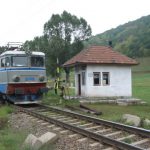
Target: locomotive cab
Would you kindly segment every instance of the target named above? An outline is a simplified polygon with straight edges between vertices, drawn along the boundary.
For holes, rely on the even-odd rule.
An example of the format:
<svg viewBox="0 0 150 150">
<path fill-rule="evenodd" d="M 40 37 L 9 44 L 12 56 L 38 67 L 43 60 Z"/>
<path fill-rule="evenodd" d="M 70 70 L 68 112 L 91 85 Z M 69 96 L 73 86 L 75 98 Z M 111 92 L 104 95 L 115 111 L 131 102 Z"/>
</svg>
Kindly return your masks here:
<svg viewBox="0 0 150 150">
<path fill-rule="evenodd" d="M 47 92 L 46 83 L 47 79 L 46 79 L 45 58 L 45 54 L 41 52 L 31 52 L 31 54 L 28 54 L 24 51 L 18 51 L 12 50 L 14 51 L 7 51 L 1 54 L 0 57 L 0 93 L 4 99 L 6 99 L 16 104 L 20 104 L 37 103 L 41 102 L 42 95 L 46 92 Z"/>
</svg>

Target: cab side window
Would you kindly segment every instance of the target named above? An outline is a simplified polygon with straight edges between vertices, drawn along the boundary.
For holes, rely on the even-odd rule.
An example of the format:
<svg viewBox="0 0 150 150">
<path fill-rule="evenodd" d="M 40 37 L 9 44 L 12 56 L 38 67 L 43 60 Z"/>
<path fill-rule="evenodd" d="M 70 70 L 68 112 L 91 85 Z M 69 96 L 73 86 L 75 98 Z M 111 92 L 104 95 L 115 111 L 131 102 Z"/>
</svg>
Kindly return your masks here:
<svg viewBox="0 0 150 150">
<path fill-rule="evenodd" d="M 5 58 L 2 58 L 1 61 L 1 67 L 5 67 Z"/>
<path fill-rule="evenodd" d="M 9 57 L 6 57 L 5 60 L 5 66 L 8 67 L 10 66 L 10 61 Z"/>
<path fill-rule="evenodd" d="M 2 58 L 1 61 L 1 67 L 9 67 L 10 65 L 10 61 L 9 57 L 5 57 L 7 58 Z"/>
</svg>

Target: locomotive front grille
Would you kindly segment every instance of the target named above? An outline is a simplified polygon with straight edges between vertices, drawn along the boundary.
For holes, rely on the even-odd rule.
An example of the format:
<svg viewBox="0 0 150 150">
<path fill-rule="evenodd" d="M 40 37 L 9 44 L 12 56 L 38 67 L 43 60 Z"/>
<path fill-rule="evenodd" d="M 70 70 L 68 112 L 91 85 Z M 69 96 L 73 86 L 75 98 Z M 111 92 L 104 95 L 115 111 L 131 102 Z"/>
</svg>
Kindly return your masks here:
<svg viewBox="0 0 150 150">
<path fill-rule="evenodd" d="M 19 83 L 17 84 L 8 84 L 7 93 L 8 94 L 23 94 L 21 95 L 26 94 L 38 94 L 38 93 L 41 89 L 45 89 L 46 85 L 46 83 Z"/>
<path fill-rule="evenodd" d="M 24 89 L 22 88 L 15 88 L 15 94 L 22 94 L 20 95 L 25 94 L 24 91 Z"/>
</svg>

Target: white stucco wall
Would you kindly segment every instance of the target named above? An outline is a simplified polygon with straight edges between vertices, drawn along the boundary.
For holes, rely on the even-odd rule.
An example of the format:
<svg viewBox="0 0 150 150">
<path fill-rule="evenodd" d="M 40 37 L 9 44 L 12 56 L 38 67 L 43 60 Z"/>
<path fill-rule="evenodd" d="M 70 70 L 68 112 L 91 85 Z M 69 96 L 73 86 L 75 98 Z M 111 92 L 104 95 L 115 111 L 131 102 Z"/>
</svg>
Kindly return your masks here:
<svg viewBox="0 0 150 150">
<path fill-rule="evenodd" d="M 129 66 L 118 66 L 94 65 L 87 65 L 85 72 L 86 72 L 86 84 L 84 87 L 82 84 L 82 77 L 81 80 L 81 96 L 97 97 L 101 97 L 118 96 L 132 96 L 131 73 L 131 67 Z M 104 86 L 102 84 L 98 86 L 94 86 L 93 83 L 93 72 L 109 72 L 110 76 L 110 85 Z M 78 96 L 78 74 L 81 74 L 82 71 L 81 68 L 77 68 L 79 69 L 75 69 L 75 77 L 76 93 Z M 102 74 L 101 77 L 102 79 Z"/>
</svg>

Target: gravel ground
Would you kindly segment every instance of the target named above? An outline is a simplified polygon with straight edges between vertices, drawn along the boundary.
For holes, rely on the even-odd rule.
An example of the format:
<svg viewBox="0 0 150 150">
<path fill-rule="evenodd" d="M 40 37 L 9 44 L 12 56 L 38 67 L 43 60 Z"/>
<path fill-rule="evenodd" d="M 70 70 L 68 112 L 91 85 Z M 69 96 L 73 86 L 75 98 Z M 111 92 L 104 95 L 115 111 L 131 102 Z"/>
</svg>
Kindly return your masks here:
<svg viewBox="0 0 150 150">
<path fill-rule="evenodd" d="M 87 139 L 82 141 L 78 139 L 86 138 L 80 135 L 74 136 L 69 136 L 76 134 L 69 131 L 64 134 L 59 134 L 60 132 L 61 131 L 66 129 L 57 130 L 55 130 L 59 128 L 56 126 L 52 127 L 54 128 L 50 128 L 46 127 L 52 125 L 52 124 L 45 125 L 47 124 L 41 125 L 41 122 L 38 122 L 39 120 L 35 118 L 32 118 L 23 113 L 17 112 L 19 113 L 12 113 L 9 118 L 9 125 L 13 130 L 18 131 L 24 131 L 28 134 L 32 134 L 38 137 L 49 131 L 50 132 L 54 132 L 58 134 L 59 136 L 59 137 L 55 144 L 57 145 L 53 146 L 57 148 L 53 149 L 54 150 L 100 150 L 104 148 L 103 146 L 101 147 L 100 145 L 93 147 L 92 148 L 89 144 L 95 143 L 96 142 Z M 136 136 L 137 137 L 132 138 L 132 142 L 134 142 L 142 139 L 140 138 Z M 149 142 L 146 143 L 142 145 L 145 148 L 149 147 Z M 43 150 L 53 150 L 48 148 L 47 148 Z M 107 147 L 106 145 L 105 149 Z M 114 138 L 116 138 L 115 136 Z M 110 131 L 109 132 L 110 134 Z"/>
<path fill-rule="evenodd" d="M 43 134 L 49 131 L 51 132 L 55 132 L 51 129 L 47 128 L 47 126 L 45 125 L 42 126 L 40 123 L 37 123 L 37 119 L 34 119 L 29 117 L 25 114 L 18 112 L 20 113 L 13 113 L 9 118 L 9 126 L 16 131 L 25 131 L 29 134 L 33 134 L 38 137 Z M 56 143 L 56 149 L 54 150 L 92 150 L 98 150 L 102 149 L 98 146 L 94 148 L 91 148 L 89 145 L 90 141 L 88 140 L 87 140 L 83 142 L 78 142 L 78 139 L 82 137 L 77 136 L 72 138 L 69 137 L 70 134 L 74 134 L 69 131 L 69 133 L 63 135 L 59 135 L 58 141 Z M 57 132 L 58 134 L 58 131 Z"/>
</svg>

